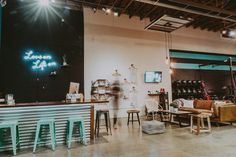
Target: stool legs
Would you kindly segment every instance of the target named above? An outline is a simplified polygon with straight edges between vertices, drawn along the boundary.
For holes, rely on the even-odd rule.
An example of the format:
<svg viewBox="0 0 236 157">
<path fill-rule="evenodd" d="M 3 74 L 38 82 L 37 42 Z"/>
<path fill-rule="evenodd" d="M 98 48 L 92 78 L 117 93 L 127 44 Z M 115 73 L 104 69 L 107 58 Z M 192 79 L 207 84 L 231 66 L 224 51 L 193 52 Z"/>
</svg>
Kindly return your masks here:
<svg viewBox="0 0 236 157">
<path fill-rule="evenodd" d="M 40 127 L 42 127 L 37 125 L 35 136 L 34 146 L 33 150 L 33 154 L 36 150 L 37 144 L 40 131 Z"/>
<path fill-rule="evenodd" d="M 131 121 L 133 126 L 133 122 L 135 121 L 138 121 L 138 122 L 140 126 L 140 122 L 139 113 L 137 112 L 131 112 L 129 113 L 128 111 L 128 118 L 127 125 L 129 125 L 130 119 L 130 113 L 131 115 Z M 134 115 L 132 114 L 136 113 L 137 116 L 137 120 L 134 120 L 134 116 L 133 118 Z"/>
<path fill-rule="evenodd" d="M 108 114 L 106 113 L 104 113 L 105 122 L 107 133 L 108 135 L 108 120 L 107 117 L 108 119 Z"/>
<path fill-rule="evenodd" d="M 112 135 L 111 126 L 110 115 L 108 111 L 108 119 L 110 131 L 111 136 Z"/>
<path fill-rule="evenodd" d="M 192 134 L 193 130 L 193 116 L 191 114 L 190 123 L 190 131 Z"/>
<path fill-rule="evenodd" d="M 207 120 L 209 132 L 211 132 L 211 128 L 210 117 L 207 117 Z"/>
<path fill-rule="evenodd" d="M 68 138 L 68 147 L 70 150 L 71 146 L 72 139 L 73 127 L 73 122 L 72 124 L 69 120 L 68 123 L 69 128 L 67 129 L 69 129 L 68 133 L 69 131 Z"/>
<path fill-rule="evenodd" d="M 41 121 L 37 122 L 35 137 L 33 152 L 34 153 L 35 153 L 37 145 L 41 140 L 42 132 L 43 128 L 47 126 L 49 127 L 49 131 L 51 139 L 52 150 L 54 151 L 55 150 L 56 138 L 55 126 L 55 122 L 53 121 L 41 120 L 43 121 L 39 120 Z"/>
<path fill-rule="evenodd" d="M 132 126 L 133 124 L 133 113 L 131 113 L 132 119 Z"/>
<path fill-rule="evenodd" d="M 85 128 L 84 121 L 81 121 L 80 124 L 80 138 L 81 138 L 84 145 L 87 145 L 87 141 L 85 132 Z"/>
<path fill-rule="evenodd" d="M 13 154 L 16 155 L 16 126 L 12 126 L 14 127 L 11 127 L 11 132 L 12 140 Z"/>
<path fill-rule="evenodd" d="M 210 118 L 209 116 L 201 117 L 201 115 L 199 116 L 195 115 L 197 116 L 191 115 L 190 122 L 190 132 L 193 133 L 191 132 L 196 132 L 197 136 L 199 133 L 206 132 L 211 132 L 211 127 Z M 197 125 L 194 129 L 193 122 L 193 117 L 196 117 L 197 123 Z M 207 120 L 208 127 L 206 129 L 204 122 L 204 118 L 208 119 Z"/>
<path fill-rule="evenodd" d="M 129 125 L 130 117 L 130 113 L 128 113 L 128 118 L 127 125 Z"/>
<path fill-rule="evenodd" d="M 99 136 L 100 124 L 101 114 L 99 112 L 98 117 L 98 123 L 97 134 L 97 138 Z"/>
<path fill-rule="evenodd" d="M 140 125 L 139 113 L 135 113 L 137 114 L 137 117 L 139 125 Z"/>
<path fill-rule="evenodd" d="M 197 117 L 197 136 L 200 132 L 200 119 L 201 118 Z"/>
<path fill-rule="evenodd" d="M 85 131 L 85 127 L 84 120 L 81 118 L 77 118 L 79 119 L 69 119 L 67 125 L 67 141 L 68 149 L 72 148 L 71 147 L 72 140 L 72 136 L 74 128 L 74 124 L 78 124 L 79 133 L 80 137 L 79 136 L 79 141 L 83 141 L 81 142 L 85 145 L 87 145 L 86 135 Z"/>
<path fill-rule="evenodd" d="M 97 111 L 96 113 L 96 117 L 95 130 L 95 134 L 97 138 L 99 136 L 100 128 L 101 119 L 101 115 L 104 114 L 105 125 L 106 127 L 107 134 L 109 134 L 109 130 L 110 130 L 110 134 L 112 135 L 111 126 L 110 116 L 108 111 Z"/>
<path fill-rule="evenodd" d="M 201 120 L 202 128 L 205 128 L 204 121 L 204 119 L 202 117 Z"/>
<path fill-rule="evenodd" d="M 55 125 L 53 124 L 51 124 L 49 125 L 50 129 L 51 141 L 52 149 L 54 152 L 55 148 Z"/>
</svg>

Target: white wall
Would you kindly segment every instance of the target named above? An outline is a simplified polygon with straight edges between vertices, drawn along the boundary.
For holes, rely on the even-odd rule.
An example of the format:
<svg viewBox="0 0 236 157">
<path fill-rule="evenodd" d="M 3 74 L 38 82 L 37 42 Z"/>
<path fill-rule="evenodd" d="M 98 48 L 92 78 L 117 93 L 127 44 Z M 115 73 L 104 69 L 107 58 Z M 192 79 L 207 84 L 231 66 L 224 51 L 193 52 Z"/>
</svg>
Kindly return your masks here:
<svg viewBox="0 0 236 157">
<path fill-rule="evenodd" d="M 171 79 L 168 68 L 169 68 L 165 63 L 166 52 L 165 45 L 165 38 L 164 33 L 154 31 L 144 30 L 144 27 L 149 23 L 148 19 L 140 21 L 137 17 L 130 19 L 125 14 L 120 17 L 115 17 L 112 15 L 106 15 L 101 11 L 94 13 L 91 9 L 84 9 L 85 35 L 85 98 L 90 99 L 90 93 L 91 81 L 102 78 L 112 80 L 112 74 L 116 68 L 122 74 L 121 78 L 128 78 L 129 74 L 129 69 L 130 64 L 134 64 L 138 69 L 138 86 L 137 84 L 139 108 L 144 109 L 144 99 L 148 98 L 147 93 L 148 90 L 154 91 L 164 87 L 168 91 L 171 97 Z M 172 33 L 172 40 L 173 38 L 172 47 L 174 49 L 219 53 L 234 54 L 236 49 L 235 41 L 225 39 L 221 39 L 219 33 L 210 32 L 199 30 L 194 30 L 190 28 L 182 28 Z M 144 84 L 144 71 L 157 70 L 163 72 L 163 79 L 162 83 L 156 84 Z M 129 100 L 122 100 L 120 116 L 126 116 L 125 112 L 127 108 L 130 108 L 130 104 Z"/>
</svg>

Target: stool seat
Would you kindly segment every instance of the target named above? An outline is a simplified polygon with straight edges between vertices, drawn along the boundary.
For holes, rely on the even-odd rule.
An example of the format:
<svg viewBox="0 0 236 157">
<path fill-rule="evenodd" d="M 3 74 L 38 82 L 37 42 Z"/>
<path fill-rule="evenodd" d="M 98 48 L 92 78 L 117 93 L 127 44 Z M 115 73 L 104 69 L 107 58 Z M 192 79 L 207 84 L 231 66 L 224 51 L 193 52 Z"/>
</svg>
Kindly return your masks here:
<svg viewBox="0 0 236 157">
<path fill-rule="evenodd" d="M 37 151 L 36 150 L 37 144 L 39 144 L 40 143 L 42 131 L 43 127 L 48 126 L 49 128 L 50 135 L 51 137 L 51 143 L 53 152 L 55 150 L 56 140 L 55 122 L 56 121 L 52 118 L 48 118 L 46 117 L 44 118 L 43 118 L 38 121 L 37 122 L 35 137 L 33 152 Z"/>
<path fill-rule="evenodd" d="M 84 120 L 84 118 L 80 116 L 71 116 L 67 119 L 70 121 L 79 121 Z"/>
<path fill-rule="evenodd" d="M 12 142 L 13 154 L 14 155 L 16 155 L 16 146 L 19 145 L 19 136 L 18 121 L 15 120 L 11 121 L 4 121 L 0 123 L 0 144 L 3 139 L 3 135 L 2 131 L 4 131 L 1 129 L 10 129 Z"/>
<path fill-rule="evenodd" d="M 78 123 L 80 134 L 80 141 L 82 141 L 84 145 L 87 145 L 86 135 L 85 133 L 85 129 L 84 118 L 79 116 L 72 116 L 68 118 L 67 129 L 67 140 L 68 148 L 70 149 L 71 147 L 72 137 L 74 125 L 76 123 Z"/>
<path fill-rule="evenodd" d="M 127 110 L 127 113 L 140 113 L 140 110 L 134 109 L 129 109 L 131 110 Z"/>
<path fill-rule="evenodd" d="M 138 122 L 140 126 L 140 120 L 139 116 L 140 110 L 136 109 L 129 109 L 128 111 L 127 109 L 128 117 L 127 125 L 129 125 L 130 119 L 130 115 L 131 113 L 131 118 L 133 119 L 131 119 L 132 125 L 134 121 L 138 121 Z M 137 120 L 134 120 L 133 118 L 133 114 L 136 114 L 137 116 Z"/>
<path fill-rule="evenodd" d="M 10 125 L 8 126 L 13 125 L 18 125 L 18 121 L 14 120 L 12 121 L 4 121 L 0 123 L 0 127 L 3 126 L 1 127 L 5 126 Z"/>
<path fill-rule="evenodd" d="M 42 118 L 44 119 L 40 119 L 37 123 L 38 124 L 43 124 L 41 125 L 46 124 L 54 123 L 56 121 L 54 119 L 50 118 Z"/>
</svg>

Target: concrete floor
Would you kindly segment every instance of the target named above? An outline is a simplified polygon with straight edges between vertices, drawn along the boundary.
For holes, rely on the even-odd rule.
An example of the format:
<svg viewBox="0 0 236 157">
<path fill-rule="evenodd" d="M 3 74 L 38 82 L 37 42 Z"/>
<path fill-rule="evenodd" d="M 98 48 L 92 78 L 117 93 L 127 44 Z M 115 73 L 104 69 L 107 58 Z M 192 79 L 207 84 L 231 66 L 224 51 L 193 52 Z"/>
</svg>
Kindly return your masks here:
<svg viewBox="0 0 236 157">
<path fill-rule="evenodd" d="M 232 125 L 217 127 L 213 127 L 213 130 L 211 134 L 205 133 L 199 135 L 191 134 L 188 127 L 184 128 L 180 128 L 174 125 L 167 125 L 166 133 L 162 134 L 154 135 L 149 135 L 142 133 L 140 128 L 138 124 L 130 125 L 128 128 L 125 121 L 122 121 L 122 124 L 115 130 L 113 130 L 113 135 L 105 135 L 91 142 L 91 144 L 87 146 L 84 146 L 80 144 L 73 144 L 71 149 L 69 150 L 64 146 L 58 146 L 55 152 L 51 151 L 50 148 L 39 148 L 34 155 L 31 151 L 32 150 L 18 151 L 17 157 L 236 157 L 236 125 Z M 11 152 L 0 152 L 0 157 L 6 157 L 11 156 Z"/>
</svg>

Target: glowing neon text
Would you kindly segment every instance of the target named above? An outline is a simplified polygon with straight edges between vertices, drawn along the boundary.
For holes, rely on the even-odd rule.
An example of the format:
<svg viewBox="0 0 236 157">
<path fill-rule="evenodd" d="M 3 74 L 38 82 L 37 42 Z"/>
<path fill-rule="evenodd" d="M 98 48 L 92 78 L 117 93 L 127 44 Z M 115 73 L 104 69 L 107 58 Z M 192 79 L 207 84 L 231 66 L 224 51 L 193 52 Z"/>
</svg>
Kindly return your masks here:
<svg viewBox="0 0 236 157">
<path fill-rule="evenodd" d="M 54 60 L 53 62 L 52 56 L 48 55 L 35 55 L 33 51 L 31 50 L 32 51 L 25 52 L 24 59 L 24 60 L 29 61 L 31 61 L 32 65 L 32 69 L 35 70 L 39 70 L 44 71 L 46 68 L 55 67 L 57 66 L 57 64 Z"/>
</svg>

